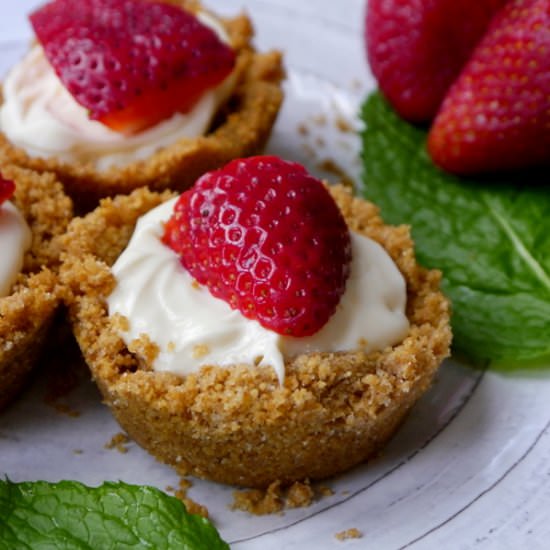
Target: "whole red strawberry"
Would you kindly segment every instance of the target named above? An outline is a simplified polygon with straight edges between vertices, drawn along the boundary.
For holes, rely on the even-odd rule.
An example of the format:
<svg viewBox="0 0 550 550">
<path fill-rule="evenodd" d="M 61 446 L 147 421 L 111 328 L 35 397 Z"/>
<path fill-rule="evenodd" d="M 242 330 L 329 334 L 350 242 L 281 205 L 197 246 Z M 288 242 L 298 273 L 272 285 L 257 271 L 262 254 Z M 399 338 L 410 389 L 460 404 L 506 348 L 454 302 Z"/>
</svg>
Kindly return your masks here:
<svg viewBox="0 0 550 550">
<path fill-rule="evenodd" d="M 218 84 L 232 71 L 235 61 L 235 53 L 218 38 L 216 34 L 193 15 L 174 5 L 154 0 L 55 0 L 34 12 L 30 17 L 32 25 L 50 63 L 64 85 L 79 103 L 89 110 L 90 117 L 118 131 L 129 133 L 136 132 L 154 124 L 178 111 L 187 112 L 206 90 Z"/>
<path fill-rule="evenodd" d="M 15 190 L 15 185 L 13 181 L 4 179 L 0 174 L 0 205 L 5 201 L 11 198 Z"/>
<path fill-rule="evenodd" d="M 446 170 L 460 174 L 503 170 L 550 163 L 550 0 L 511 0 L 495 17 L 486 34 L 473 53 L 470 60 L 446 96 L 428 137 L 428 149 L 435 163 Z"/>
<path fill-rule="evenodd" d="M 314 334 L 326 323 L 335 310 L 344 291 L 350 268 L 351 248 L 348 228 L 337 206 L 322 183 L 307 173 L 303 166 L 270 155 L 234 160 L 223 168 L 203 175 L 191 189 L 181 195 L 175 207 L 173 216 L 166 224 L 163 241 L 180 256 L 182 264 L 199 283 L 207 286 L 213 295 L 224 300 L 233 308 L 238 309 L 248 318 L 257 320 L 264 326 L 281 334 L 300 337 Z"/>
<path fill-rule="evenodd" d="M 457 76 L 486 29 L 491 17 L 507 0 L 368 0 L 366 16 L 366 44 L 369 63 L 383 93 L 390 103 L 401 116 L 413 122 L 423 122 L 433 119 L 449 87 Z"/>
</svg>

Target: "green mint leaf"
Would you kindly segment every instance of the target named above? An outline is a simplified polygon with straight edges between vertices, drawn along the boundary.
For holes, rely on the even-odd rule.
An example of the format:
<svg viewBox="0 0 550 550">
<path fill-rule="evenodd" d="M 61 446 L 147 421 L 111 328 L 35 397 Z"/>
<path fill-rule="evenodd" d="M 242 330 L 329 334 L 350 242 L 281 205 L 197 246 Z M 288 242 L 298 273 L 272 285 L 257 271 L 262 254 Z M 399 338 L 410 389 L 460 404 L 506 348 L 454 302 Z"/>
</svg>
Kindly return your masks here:
<svg viewBox="0 0 550 550">
<path fill-rule="evenodd" d="M 96 488 L 90 488 L 78 482 L 70 481 L 51 483 L 41 481 L 16 483 L 0 480 L 0 549 L 67 550 L 156 549 L 209 550 L 228 549 L 213 526 L 207 519 L 187 513 L 182 502 L 153 487 L 108 482 Z"/>
<path fill-rule="evenodd" d="M 452 301 L 454 346 L 472 358 L 506 364 L 528 361 L 547 361 L 550 357 L 550 192 L 548 182 L 531 186 L 526 174 L 524 182 L 502 179 L 489 181 L 460 178 L 441 172 L 433 165 L 425 150 L 426 131 L 407 123 L 399 118 L 379 93 L 373 93 L 363 105 L 362 116 L 366 125 L 362 134 L 365 196 L 380 206 L 383 217 L 391 224 L 410 223 L 420 263 L 428 267 L 441 269 L 444 275 L 443 288 Z"/>
</svg>

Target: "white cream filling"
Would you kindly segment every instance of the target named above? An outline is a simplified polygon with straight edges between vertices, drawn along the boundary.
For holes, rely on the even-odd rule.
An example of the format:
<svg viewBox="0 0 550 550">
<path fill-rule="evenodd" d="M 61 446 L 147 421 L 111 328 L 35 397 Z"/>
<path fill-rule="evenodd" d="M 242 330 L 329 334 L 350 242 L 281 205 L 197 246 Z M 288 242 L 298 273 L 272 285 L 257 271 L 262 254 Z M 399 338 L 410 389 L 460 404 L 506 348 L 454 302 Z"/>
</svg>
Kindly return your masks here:
<svg viewBox="0 0 550 550">
<path fill-rule="evenodd" d="M 32 237 L 31 232 L 24 218 L 14 205 L 11 202 L 7 201 L 0 205 L 0 248 L 1 252 L 0 271 L 0 297 L 7 296 L 10 292 L 11 288 L 22 268 L 23 264 L 24 255 L 30 246 Z"/>
<path fill-rule="evenodd" d="M 0 109 L 0 128 L 14 145 L 23 149 L 31 156 L 46 158 L 55 157 L 69 163 L 89 163 L 99 170 L 105 170 L 113 166 L 123 166 L 147 158 L 160 149 L 173 144 L 182 139 L 197 137 L 206 133 L 219 106 L 227 100 L 235 85 L 235 73 L 230 74 L 220 85 L 206 92 L 190 112 L 184 114 L 178 113 L 154 126 L 132 136 L 125 136 L 110 129 L 99 122 L 89 119 L 87 110 L 77 103 L 58 78 L 47 60 L 41 47 L 36 44 L 19 64 L 13 67 L 3 85 L 3 103 Z M 199 14 L 199 20 L 211 27 L 226 44 L 229 39 L 222 26 L 213 18 L 205 14 Z"/>
<path fill-rule="evenodd" d="M 351 232 L 352 252 L 351 273 L 343 296 L 333 316 L 319 332 L 309 337 L 295 338 L 282 336 L 245 317 L 222 300 L 212 296 L 207 288 L 194 284 L 192 276 L 182 267 L 177 255 L 161 242 L 163 223 L 170 219 L 176 198 L 152 210 L 139 220 L 131 240 L 112 268 L 117 284 L 107 301 L 110 315 L 119 314 L 128 319 L 128 330 L 120 333 L 127 344 L 144 334 L 159 347 L 159 352 L 152 366 L 156 371 L 166 371 L 182 375 L 197 371 L 204 365 L 228 366 L 238 364 L 269 365 L 275 370 L 280 381 L 284 379 L 284 361 L 299 354 L 316 351 L 350 351 L 360 349 L 371 352 L 399 343 L 407 333 L 409 325 L 405 312 L 406 300 L 406 287 L 404 279 L 387 252 L 377 243 L 359 234 Z"/>
</svg>

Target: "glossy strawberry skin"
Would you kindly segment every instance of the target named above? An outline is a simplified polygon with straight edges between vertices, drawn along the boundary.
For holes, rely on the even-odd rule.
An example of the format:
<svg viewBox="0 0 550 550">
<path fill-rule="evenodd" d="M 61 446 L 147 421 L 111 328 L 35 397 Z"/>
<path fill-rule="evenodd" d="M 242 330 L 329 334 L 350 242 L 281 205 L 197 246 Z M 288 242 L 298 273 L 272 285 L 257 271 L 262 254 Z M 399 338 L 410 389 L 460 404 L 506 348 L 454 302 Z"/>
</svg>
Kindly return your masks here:
<svg viewBox="0 0 550 550">
<path fill-rule="evenodd" d="M 263 326 L 281 334 L 299 337 L 314 334 L 326 323 L 335 310 L 344 291 L 350 268 L 351 248 L 348 228 L 338 208 L 322 183 L 308 174 L 301 165 L 270 156 L 234 160 L 221 169 L 203 175 L 191 189 L 181 195 L 175 207 L 173 217 L 166 223 L 163 241 L 179 255 L 182 264 L 199 283 L 208 287 L 212 295 L 226 301 L 232 308 L 240 310 L 245 317 L 258 320 Z"/>
<path fill-rule="evenodd" d="M 475 50 L 460 76 L 450 89 L 435 120 L 428 137 L 428 150 L 434 162 L 445 170 L 463 175 L 506 170 L 550 163 L 550 0 L 512 0 L 495 17 L 483 39 Z"/>
<path fill-rule="evenodd" d="M 15 185 L 13 181 L 4 179 L 0 174 L 0 205 L 7 200 L 11 198 L 15 190 Z"/>
<path fill-rule="evenodd" d="M 366 16 L 366 49 L 371 69 L 378 82 L 380 89 L 393 107 L 402 117 L 412 122 L 425 122 L 433 119 L 449 87 L 457 76 L 486 29 L 493 15 L 507 0 L 368 0 Z"/>
<path fill-rule="evenodd" d="M 61 81 L 77 101 L 88 110 L 92 119 L 97 120 L 117 131 L 130 134 L 144 129 L 170 116 L 175 112 L 187 112 L 206 90 L 218 84 L 232 71 L 235 61 L 235 54 L 211 29 L 204 25 L 193 15 L 173 5 L 158 1 L 144 0 L 56 0 L 31 13 L 30 20 L 48 59 Z"/>
</svg>

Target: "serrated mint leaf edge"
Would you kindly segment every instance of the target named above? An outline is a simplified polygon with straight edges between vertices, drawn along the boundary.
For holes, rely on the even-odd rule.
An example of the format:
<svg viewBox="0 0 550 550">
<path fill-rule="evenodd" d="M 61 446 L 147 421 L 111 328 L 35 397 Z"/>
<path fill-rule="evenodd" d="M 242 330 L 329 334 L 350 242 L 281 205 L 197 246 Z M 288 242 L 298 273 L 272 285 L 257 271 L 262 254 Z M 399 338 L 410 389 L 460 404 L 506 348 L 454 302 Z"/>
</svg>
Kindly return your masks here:
<svg viewBox="0 0 550 550">
<path fill-rule="evenodd" d="M 148 519 L 155 521 L 155 514 L 160 513 L 164 520 L 164 531 L 152 530 L 142 534 L 138 525 L 126 525 L 140 546 L 122 544 L 113 539 L 113 546 L 102 545 L 102 549 L 115 548 L 148 548 L 163 549 L 180 548 L 184 550 L 201 550 L 206 547 L 213 550 L 229 548 L 210 521 L 198 515 L 188 514 L 182 502 L 154 487 L 127 484 L 123 482 L 106 482 L 97 487 L 89 487 L 79 482 L 65 480 L 55 483 L 39 481 L 14 483 L 8 480 L 0 480 L 0 549 L 5 542 L 16 543 L 18 548 L 52 547 L 50 543 L 55 543 L 55 548 L 72 549 L 85 549 L 98 547 L 89 544 L 89 539 L 98 534 L 104 538 L 105 532 L 97 532 L 97 526 L 93 525 L 88 541 L 71 537 L 56 541 L 55 536 L 63 532 L 63 524 L 74 520 L 70 517 L 74 509 L 75 501 L 83 500 L 77 496 L 83 495 L 89 510 L 94 513 L 100 513 L 98 506 L 101 502 L 101 498 L 110 494 L 131 496 L 133 501 L 129 505 L 132 509 L 141 507 L 145 499 L 157 506 Z M 39 513 L 32 507 L 32 498 L 49 495 L 61 499 L 61 510 L 63 515 L 53 533 L 39 533 L 23 527 L 18 514 L 28 521 Z M 142 516 L 138 515 L 137 520 L 145 520 L 147 515 Z M 14 546 L 5 546 L 6 550 L 12 550 Z M 107 533 L 111 538 L 114 533 Z"/>
<path fill-rule="evenodd" d="M 431 163 L 425 148 L 425 131 L 398 118 L 381 95 L 375 91 L 363 104 L 361 114 L 365 126 L 361 133 L 363 169 L 363 195 L 380 205 L 382 216 L 390 223 L 412 223 L 413 237 L 418 228 L 414 220 L 403 214 L 407 209 L 395 204 L 395 197 L 389 194 L 394 191 L 398 198 L 405 179 L 404 167 L 411 169 L 411 176 L 421 183 L 426 172 L 431 182 L 424 187 L 434 193 L 434 182 L 443 177 L 450 187 L 441 191 L 454 199 L 455 186 L 465 201 L 469 201 L 479 188 L 471 182 L 468 187 L 459 177 L 439 173 Z M 508 366 L 514 363 L 541 364 L 550 359 L 550 339 L 544 331 L 549 303 L 545 297 L 548 293 L 550 277 L 541 264 L 530 253 L 520 238 L 499 214 L 499 209 L 489 195 L 483 197 L 474 197 L 504 234 L 528 270 L 544 290 L 544 297 L 529 294 L 516 289 L 505 299 L 501 289 L 495 293 L 489 286 L 476 285 L 453 278 L 449 270 L 433 261 L 432 250 L 424 250 L 415 237 L 417 253 L 426 267 L 443 269 L 443 289 L 456 301 L 457 292 L 461 293 L 460 288 L 466 288 L 483 300 L 491 297 L 491 291 L 495 300 L 509 300 L 508 307 L 516 308 L 520 303 L 533 304 L 533 299 L 540 300 L 535 312 L 538 328 L 531 335 L 537 334 L 534 340 L 527 335 L 523 341 L 519 337 L 515 343 L 503 333 L 500 341 L 491 342 L 479 340 L 475 327 L 468 331 L 467 323 L 455 327 L 455 343 L 462 352 L 475 360 L 491 360 L 495 366 Z M 511 190 L 507 183 L 496 182 L 500 189 L 508 194 Z M 505 204 L 514 195 L 502 195 Z M 381 161 L 375 156 L 375 152 L 382 152 Z M 463 310 L 460 316 L 467 321 L 467 316 Z M 397 181 L 392 188 L 392 173 Z M 453 322 L 459 317 L 455 309 Z M 518 319 L 519 330 L 524 328 Z M 391 169 L 383 163 L 392 163 Z M 508 332 L 514 327 L 507 326 Z"/>
</svg>

